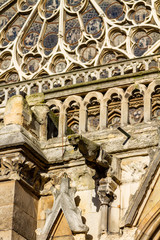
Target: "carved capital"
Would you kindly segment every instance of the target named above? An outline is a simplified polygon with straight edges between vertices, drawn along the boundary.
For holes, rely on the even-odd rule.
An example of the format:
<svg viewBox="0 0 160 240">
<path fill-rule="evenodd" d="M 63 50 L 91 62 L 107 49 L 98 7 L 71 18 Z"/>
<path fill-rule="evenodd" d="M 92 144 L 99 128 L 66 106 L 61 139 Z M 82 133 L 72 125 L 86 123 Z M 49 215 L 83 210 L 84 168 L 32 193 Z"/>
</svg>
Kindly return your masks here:
<svg viewBox="0 0 160 240">
<path fill-rule="evenodd" d="M 20 152 L 15 152 L 11 153 L 7 153 L 2 155 L 0 155 L 0 180 L 9 179 L 19 180 L 23 180 L 23 182 L 25 182 L 36 191 L 41 191 L 43 188 L 45 183 L 50 179 L 48 175 L 49 174 L 44 173 L 36 164 L 32 162 L 25 156 Z"/>
<path fill-rule="evenodd" d="M 11 154 L 6 154 L 2 156 L 0 156 L 1 161 L 0 174 L 0 178 L 3 179 L 3 177 L 10 179 L 19 179 L 20 177 L 20 172 L 23 164 L 25 160 L 25 157 L 20 153 L 9 153 Z"/>
<path fill-rule="evenodd" d="M 117 186 L 116 182 L 110 177 L 106 177 L 106 178 L 101 179 L 99 183 L 98 192 L 99 198 L 101 202 L 101 205 L 109 205 L 111 201 L 113 201 L 116 196 L 114 193 L 115 189 L 116 191 Z"/>
<path fill-rule="evenodd" d="M 34 190 L 38 191 L 42 191 L 44 186 L 46 182 L 50 180 L 50 178 L 48 174 L 43 172 L 35 163 L 26 160 L 23 164 L 22 167 L 20 174 L 21 178 L 24 180 L 30 185 L 34 188 Z"/>
</svg>

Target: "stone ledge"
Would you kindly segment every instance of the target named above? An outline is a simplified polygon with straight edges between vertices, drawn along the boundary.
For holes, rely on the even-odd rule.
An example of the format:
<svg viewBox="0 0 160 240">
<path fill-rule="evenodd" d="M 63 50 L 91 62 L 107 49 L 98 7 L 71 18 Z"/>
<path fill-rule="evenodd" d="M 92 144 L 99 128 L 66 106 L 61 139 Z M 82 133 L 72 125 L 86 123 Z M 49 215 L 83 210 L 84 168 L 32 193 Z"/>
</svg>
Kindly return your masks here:
<svg viewBox="0 0 160 240">
<path fill-rule="evenodd" d="M 89 82 L 85 82 L 77 84 L 61 87 L 51 89 L 53 90 L 48 90 L 44 92 L 45 98 L 45 100 L 54 99 L 52 98 L 64 99 L 68 96 L 78 94 L 84 95 L 91 91 L 96 91 L 101 90 L 99 91 L 104 91 L 109 88 L 114 87 L 123 86 L 121 85 L 128 86 L 136 82 L 145 83 L 145 82 L 150 83 L 154 79 L 158 79 L 159 76 L 160 78 L 160 71 L 157 69 L 155 70 L 151 69 L 153 70 L 144 71 L 133 73 L 122 75 L 120 75 L 108 78 L 95 80 Z"/>
<path fill-rule="evenodd" d="M 44 167 L 48 165 L 48 163 L 44 154 L 41 150 L 41 149 L 38 142 L 26 129 L 19 125 L 13 124 L 5 126 L 4 127 L 0 129 L 0 154 L 1 154 L 5 151 L 17 148 L 18 147 L 24 149 L 28 152 L 29 156 L 31 153 L 37 160 L 36 159 L 37 164 L 42 166 Z"/>
</svg>

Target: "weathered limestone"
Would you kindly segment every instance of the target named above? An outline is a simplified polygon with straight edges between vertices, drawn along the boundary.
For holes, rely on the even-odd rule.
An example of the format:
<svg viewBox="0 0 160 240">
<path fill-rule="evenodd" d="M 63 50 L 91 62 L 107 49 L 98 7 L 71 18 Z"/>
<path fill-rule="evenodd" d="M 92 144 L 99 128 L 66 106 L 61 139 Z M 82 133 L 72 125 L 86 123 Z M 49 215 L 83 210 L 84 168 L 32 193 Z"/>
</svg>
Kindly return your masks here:
<svg viewBox="0 0 160 240">
<path fill-rule="evenodd" d="M 28 190 L 24 187 L 17 181 L 11 180 L 13 181 L 0 182 L 1 199 L 0 200 L 0 239 L 7 240 L 27 239 L 32 240 L 30 239 L 35 240 L 36 238 L 35 231 L 37 224 L 37 214 L 38 198 L 33 194 L 28 192 Z"/>
<path fill-rule="evenodd" d="M 128 226 L 132 227 L 133 226 L 137 226 L 136 234 L 135 235 L 135 239 L 139 240 L 142 239 L 148 240 L 149 239 L 153 239 L 153 237 L 157 237 L 154 239 L 158 239 L 160 235 L 159 227 L 159 223 L 160 201 L 160 197 L 158 189 L 159 189 L 160 185 L 160 153 L 158 148 L 153 157 L 153 159 L 149 166 L 147 171 L 141 184 L 137 191 L 133 197 L 130 205 L 126 213 L 123 218 L 121 223 L 121 227 Z"/>
<path fill-rule="evenodd" d="M 11 97 L 8 101 L 5 109 L 4 118 L 4 124 L 6 125 L 11 124 L 15 124 L 29 126 L 32 120 L 32 114 L 30 109 L 29 106 L 24 98 L 20 95 L 18 95 Z"/>
<path fill-rule="evenodd" d="M 109 154 L 108 154 L 96 143 L 86 138 L 81 135 L 70 135 L 69 137 L 68 135 L 68 140 L 71 145 L 73 145 L 74 149 L 75 150 L 79 149 L 80 152 L 83 156 L 87 162 L 86 163 L 90 166 L 94 168 L 98 167 L 99 166 L 103 168 L 108 169 L 111 164 L 112 158 Z"/>
<path fill-rule="evenodd" d="M 32 135 L 28 133 L 23 127 L 16 125 L 8 125 L 0 130 L 0 137 L 1 135 L 0 143 L 0 157 L 1 161 L 0 174 L 0 180 L 11 179 L 22 180 L 28 184 L 36 191 L 41 191 L 46 181 L 48 181 L 49 177 L 46 173 L 47 167 L 47 162 L 44 156 L 36 142 L 31 137 Z M 8 153 L 6 150 L 7 146 L 10 150 Z"/>
<path fill-rule="evenodd" d="M 0 168 L 0 182 L 1 196 L 0 200 L 1 204 L 0 209 L 1 215 L 0 213 L 1 223 L 0 236 L 4 240 L 25 240 L 36 240 L 36 236 L 35 231 L 37 227 L 37 220 L 38 198 L 45 184 L 50 178 L 46 173 L 47 167 L 47 163 L 45 158 L 34 138 L 26 129 L 19 125 L 15 124 L 10 124 L 0 129 L 0 159 L 1 163 Z"/>
<path fill-rule="evenodd" d="M 36 93 L 34 94 L 28 95 L 26 96 L 26 100 L 29 106 L 34 106 L 41 103 L 41 104 L 44 103 L 44 94 L 42 93 Z"/>
<path fill-rule="evenodd" d="M 114 199 L 116 197 L 114 193 L 117 187 L 117 185 L 115 181 L 110 177 L 109 176 L 104 179 L 101 179 L 99 182 L 98 193 L 101 204 L 100 210 L 101 212 L 101 214 L 99 226 L 99 234 L 98 238 L 100 239 L 103 234 L 107 234 L 108 230 L 108 211 L 110 204 Z"/>
<path fill-rule="evenodd" d="M 26 100 L 20 95 L 18 95 L 11 97 L 7 103 L 4 115 L 4 125 L 15 124 L 21 125 L 31 132 L 33 135 L 41 140 L 46 140 L 47 138 L 47 117 L 46 117 L 49 110 L 46 104 L 42 103 L 44 102 L 44 95 L 42 94 L 34 94 L 34 96 L 26 96 Z"/>
<path fill-rule="evenodd" d="M 121 181 L 121 185 L 114 191 L 117 197 L 114 201 L 110 203 L 108 215 L 108 233 L 101 235 L 101 238 L 105 239 L 120 239 L 127 240 L 134 239 L 136 227 L 133 232 L 133 227 L 126 230 L 126 226 L 122 231 L 119 226 L 120 219 L 122 218 L 130 204 L 130 195 L 134 194 L 139 186 L 140 182 L 143 178 L 143 175 L 147 170 L 150 160 L 150 149 L 156 149 L 159 141 L 158 124 L 153 122 L 149 124 L 143 123 L 140 125 L 127 126 L 124 128 L 131 136 L 130 140 L 128 141 L 126 145 L 123 145 L 125 138 L 118 130 L 110 130 L 100 131 L 98 136 L 92 133 L 85 133 L 83 137 L 88 138 L 104 148 L 109 154 L 113 155 L 112 162 L 115 156 L 116 159 L 114 169 L 120 169 L 119 178 Z M 97 182 L 90 186 L 90 179 L 96 177 L 94 171 L 88 179 L 88 186 L 87 184 L 87 180 L 84 188 L 82 188 L 81 181 L 86 174 L 87 169 L 82 167 L 84 163 L 84 158 L 82 154 L 78 153 L 78 151 L 74 152 L 73 148 L 68 143 L 64 137 L 63 141 L 67 143 L 63 149 L 63 155 L 62 152 L 62 138 L 52 139 L 47 144 L 43 143 L 41 145 L 45 153 L 49 158 L 49 163 L 61 163 L 62 165 L 53 167 L 52 171 L 54 172 L 57 177 L 61 175 L 63 171 L 66 171 L 69 175 L 71 179 L 71 185 L 75 186 L 79 189 L 78 194 L 80 201 L 79 205 L 82 210 L 82 214 L 86 219 L 86 223 L 89 228 L 88 236 L 92 236 L 94 240 L 97 240 L 97 230 L 95 227 L 96 225 L 98 229 L 97 222 L 100 214 L 98 201 L 98 196 L 89 189 L 97 188 Z M 62 154 L 63 158 L 58 159 L 58 154 Z M 119 234 L 123 232 L 123 236 L 117 235 Z M 52 155 L 54 151 L 55 155 Z"/>
<path fill-rule="evenodd" d="M 14 201 L 14 205 L 13 218 L 16 218 L 14 219 L 13 220 L 13 230 L 19 234 L 20 235 L 27 239 L 36 239 L 35 228 L 36 230 L 37 222 L 37 212 L 38 202 L 38 198 L 30 192 L 28 194 L 28 191 L 24 189 L 26 188 L 21 187 L 19 183 L 17 182 L 16 181 Z M 26 227 L 27 225 L 27 229 Z"/>
<path fill-rule="evenodd" d="M 45 225 L 43 229 L 37 229 L 36 231 L 38 240 L 45 240 L 49 238 L 51 235 L 51 228 L 53 232 L 54 230 L 53 225 L 54 227 L 57 218 L 58 220 L 59 218 L 59 214 L 63 213 L 68 223 L 70 229 L 74 234 L 85 233 L 88 231 L 88 227 L 82 223 L 81 214 L 80 216 L 80 211 L 76 206 L 74 200 L 75 189 L 70 187 L 69 179 L 68 178 L 66 174 L 62 179 L 61 186 L 59 191 L 56 189 L 52 188 L 52 192 L 54 196 L 54 203 L 52 209 L 48 212 Z"/>
<path fill-rule="evenodd" d="M 47 106 L 44 104 L 38 104 L 36 105 L 31 107 L 31 109 L 34 114 L 36 120 L 37 120 L 39 127 L 39 129 L 37 130 L 39 134 L 38 133 L 39 138 L 41 141 L 46 140 L 47 140 L 47 117 L 46 117 L 49 110 Z"/>
<path fill-rule="evenodd" d="M 15 239 L 24 240 L 44 239 L 48 237 L 63 240 L 99 240 L 146 240 L 159 237 L 159 185 L 160 181 L 159 174 L 159 153 L 155 153 L 159 146 L 160 139 L 159 130 L 159 118 L 151 120 L 159 111 L 159 93 L 153 94 L 160 80 L 150 83 L 151 79 L 147 80 L 146 76 L 141 81 L 138 77 L 139 82 L 131 86 L 124 79 L 125 90 L 123 86 L 108 89 L 109 83 L 105 82 L 106 89 L 102 92 L 89 92 L 84 96 L 73 96 L 73 92 L 68 98 L 50 99 L 48 102 L 44 102 L 43 96 L 35 95 L 27 98 L 28 104 L 22 96 L 13 97 L 7 106 L 5 114 L 5 126 L 0 129 L 0 186 L 4 184 L 0 198 L 0 204 L 4 194 L 8 199 L 0 207 L 0 218 L 1 224 L 0 236 L 5 240 Z M 129 124 L 129 117 L 133 109 L 129 109 L 130 98 L 137 89 L 141 97 L 140 102 L 144 103 L 144 111 L 141 115 L 142 122 Z M 47 113 L 56 109 L 58 135 L 54 138 L 47 139 Z M 108 118 L 110 103 L 113 102 L 112 111 L 118 104 L 119 111 L 115 113 L 115 120 L 118 118 L 122 127 L 131 137 L 127 143 L 123 145 L 126 138 L 112 123 L 112 117 Z M 67 114 L 73 118 L 74 127 L 79 123 L 78 134 L 69 137 L 71 144 L 80 149 L 76 153 L 65 135 L 64 137 L 69 119 Z M 88 111 L 94 110 L 90 121 L 97 126 L 96 131 L 90 132 L 85 124 L 89 124 Z M 71 180 L 63 192 L 61 181 L 64 171 Z M 94 96 L 99 104 L 99 108 L 86 108 Z M 139 101 L 135 105 L 135 114 L 139 114 Z M 31 121 L 27 123 L 28 111 L 31 115 Z M 68 110 L 71 105 L 77 107 L 75 112 L 72 108 Z M 76 195 L 72 194 L 75 186 L 77 190 Z M 5 216 L 5 222 L 1 220 L 1 215 Z M 39 235 L 34 236 L 36 228 L 41 229 L 36 231 Z M 118 96 L 114 103 L 112 96 Z M 30 232 L 25 229 L 26 222 Z M 50 190 L 56 189 L 53 195 Z M 110 120 L 111 126 L 106 128 Z M 78 207 L 82 210 L 80 214 Z M 150 84 L 145 87 L 145 83 Z M 18 106 L 15 110 L 13 106 Z M 12 121 L 12 113 L 14 117 Z M 8 185 L 16 182 L 8 187 Z"/>
<path fill-rule="evenodd" d="M 115 196 L 114 192 L 117 188 L 117 182 L 119 185 L 120 181 L 116 178 L 119 176 L 119 172 L 117 168 L 118 167 L 117 162 L 117 160 L 110 155 L 106 153 L 102 148 L 101 150 L 101 146 L 87 139 L 82 136 L 76 135 L 72 135 L 68 137 L 69 142 L 73 145 L 75 150 L 79 147 L 79 150 L 82 154 L 86 161 L 88 161 L 88 165 L 97 169 L 97 173 L 99 173 L 99 166 L 105 168 L 103 169 L 104 173 L 104 177 L 106 173 L 106 178 L 101 178 L 99 181 L 99 185 L 97 193 L 98 193 L 100 202 L 101 202 L 100 211 L 99 232 L 97 236 L 99 240 L 102 236 L 107 234 L 109 230 L 108 231 L 109 221 L 108 223 L 109 216 L 108 218 L 109 209 L 111 202 L 114 200 Z M 103 176 L 102 174 L 98 176 Z"/>
<path fill-rule="evenodd" d="M 14 200 L 14 196 L 15 188 L 14 190 L 15 183 L 14 181 L 11 181 L 7 182 L 1 182 L 0 185 L 0 238 L 9 240 L 11 239 L 12 225 L 13 218 Z"/>
</svg>

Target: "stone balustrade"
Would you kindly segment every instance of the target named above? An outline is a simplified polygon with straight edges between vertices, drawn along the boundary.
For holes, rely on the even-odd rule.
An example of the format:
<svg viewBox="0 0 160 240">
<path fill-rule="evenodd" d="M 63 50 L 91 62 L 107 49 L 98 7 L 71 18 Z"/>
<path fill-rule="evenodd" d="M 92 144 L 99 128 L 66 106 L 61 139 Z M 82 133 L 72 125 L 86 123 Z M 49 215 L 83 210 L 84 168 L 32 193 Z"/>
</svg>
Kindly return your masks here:
<svg viewBox="0 0 160 240">
<path fill-rule="evenodd" d="M 63 87 L 69 85 L 82 83 L 86 83 L 92 81 L 102 79 L 106 79 L 106 82 L 110 78 L 116 76 L 122 76 L 126 74 L 130 74 L 142 71 L 147 71 L 151 69 L 160 69 L 160 55 L 154 55 L 150 56 L 144 57 L 118 62 L 115 62 L 102 66 L 83 69 L 78 69 L 74 71 L 60 74 L 55 74 L 49 77 L 44 76 L 36 79 L 7 84 L 0 85 L 0 97 L 1 107 L 5 106 L 7 101 L 10 97 L 23 91 L 25 93 L 28 95 L 35 93 L 45 92 L 45 91 L 53 89 L 59 87 Z"/>
<path fill-rule="evenodd" d="M 134 124 L 144 122 L 148 122 L 152 120 L 158 120 L 160 117 L 160 80 L 154 80 L 149 84 L 132 84 L 127 88 L 117 87 L 108 89 L 108 90 L 102 93 L 97 91 L 88 92 L 85 97 L 82 97 L 74 95 L 68 97 L 63 101 L 56 99 L 51 99 L 46 102 L 50 110 L 57 119 L 57 125 L 58 135 L 53 137 L 66 135 L 74 133 L 79 133 L 90 132 L 100 130 L 107 128 L 116 128 L 119 126 L 124 126 L 128 124 Z"/>
</svg>

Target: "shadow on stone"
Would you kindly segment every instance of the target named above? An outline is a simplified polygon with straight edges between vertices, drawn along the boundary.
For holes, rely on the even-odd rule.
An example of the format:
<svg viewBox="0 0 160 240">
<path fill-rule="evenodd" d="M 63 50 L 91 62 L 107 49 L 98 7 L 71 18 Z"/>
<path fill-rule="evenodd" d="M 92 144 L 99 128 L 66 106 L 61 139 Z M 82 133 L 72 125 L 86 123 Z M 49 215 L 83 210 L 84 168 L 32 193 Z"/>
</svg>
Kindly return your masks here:
<svg viewBox="0 0 160 240">
<path fill-rule="evenodd" d="M 89 234 L 86 235 L 86 240 L 93 240 L 93 236 Z"/>
<path fill-rule="evenodd" d="M 95 197 L 92 197 L 92 202 L 96 208 L 96 212 L 99 212 L 100 206 L 100 201 L 97 193 L 98 187 L 96 184 L 95 191 Z"/>
<path fill-rule="evenodd" d="M 75 203 L 78 208 L 79 205 L 81 200 L 79 196 L 76 196 L 75 199 Z"/>
</svg>

